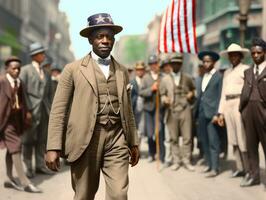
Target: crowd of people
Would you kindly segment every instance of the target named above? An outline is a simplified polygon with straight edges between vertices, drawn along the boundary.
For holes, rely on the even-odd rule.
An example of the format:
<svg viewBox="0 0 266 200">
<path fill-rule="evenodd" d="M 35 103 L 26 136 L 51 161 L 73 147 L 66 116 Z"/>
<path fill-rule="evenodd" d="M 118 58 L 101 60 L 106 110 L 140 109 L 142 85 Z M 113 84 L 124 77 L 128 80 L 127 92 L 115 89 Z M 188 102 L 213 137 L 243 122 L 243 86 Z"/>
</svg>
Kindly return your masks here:
<svg viewBox="0 0 266 200">
<path fill-rule="evenodd" d="M 38 174 L 54 175 L 54 173 L 46 167 L 44 157 L 46 150 L 47 131 L 49 115 L 53 98 L 58 82 L 61 69 L 52 65 L 52 59 L 46 53 L 46 49 L 39 43 L 37 42 L 30 45 L 29 50 L 29 55 L 32 60 L 31 64 L 21 67 L 22 62 L 18 57 L 12 56 L 5 60 L 5 73 L 1 75 L 0 80 L 0 148 L 6 148 L 6 171 L 7 179 L 4 183 L 4 187 L 17 189 L 17 190 L 35 193 L 39 193 L 43 191 L 36 186 L 29 180 Z M 13 176 L 13 166 L 14 166 L 18 179 Z M 26 172 L 24 172 L 22 158 L 26 167 Z"/>
<path fill-rule="evenodd" d="M 198 54 L 199 64 L 197 77 L 193 78 L 182 70 L 188 64 L 184 62 L 182 53 L 167 53 L 162 56 L 150 55 L 147 68 L 143 62 L 137 62 L 135 66 L 135 76 L 132 75 L 131 83 L 133 87 L 131 95 L 133 109 L 135 116 L 139 139 L 147 138 L 148 148 L 148 162 L 152 162 L 158 159 L 161 163 L 160 170 L 169 167 L 176 172 L 181 166 L 190 171 L 195 171 L 195 167 L 192 163 L 192 156 L 195 138 L 196 138 L 199 155 L 198 163 L 205 166 L 202 172 L 206 178 L 212 178 L 217 176 L 221 170 L 220 159 L 227 158 L 228 144 L 232 145 L 233 153 L 235 160 L 235 167 L 232 171 L 231 177 L 243 177 L 240 186 L 245 187 L 260 184 L 259 155 L 259 143 L 263 146 L 264 157 L 266 153 L 266 92 L 266 64 L 265 60 L 266 46 L 265 41 L 259 38 L 254 38 L 250 50 L 233 43 L 225 50 L 218 53 L 211 51 L 203 51 Z M 229 62 L 228 67 L 219 69 L 215 64 L 221 57 Z M 251 66 L 244 64 L 244 59 L 249 58 L 253 61 Z"/>
</svg>

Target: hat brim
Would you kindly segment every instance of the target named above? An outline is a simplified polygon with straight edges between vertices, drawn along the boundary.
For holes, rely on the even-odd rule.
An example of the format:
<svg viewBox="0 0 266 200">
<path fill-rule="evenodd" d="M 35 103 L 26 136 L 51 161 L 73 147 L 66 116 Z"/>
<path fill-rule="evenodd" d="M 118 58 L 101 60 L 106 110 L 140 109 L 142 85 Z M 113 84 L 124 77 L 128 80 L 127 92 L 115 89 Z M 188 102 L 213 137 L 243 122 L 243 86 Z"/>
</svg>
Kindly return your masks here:
<svg viewBox="0 0 266 200">
<path fill-rule="evenodd" d="M 219 60 L 220 57 L 219 54 L 215 53 L 217 52 L 209 51 L 203 51 L 198 54 L 198 58 L 201 60 L 203 60 L 203 57 L 208 55 L 213 58 L 213 59 L 215 62 Z"/>
<path fill-rule="evenodd" d="M 39 53 L 45 53 L 46 49 L 45 48 L 39 49 L 28 54 L 31 56 L 35 55 Z"/>
<path fill-rule="evenodd" d="M 13 61 L 21 63 L 21 60 L 17 58 L 11 58 L 13 59 L 9 59 L 4 62 L 5 66 L 6 66 L 11 62 L 15 62 Z"/>
<path fill-rule="evenodd" d="M 83 37 L 84 37 L 88 38 L 91 32 L 96 29 L 104 27 L 107 27 L 113 30 L 115 34 L 116 34 L 120 33 L 123 29 L 122 27 L 118 25 L 106 24 L 98 24 L 100 25 L 96 25 L 88 27 L 85 28 L 80 31 L 80 35 Z"/>
<path fill-rule="evenodd" d="M 242 53 L 244 57 L 248 57 L 246 56 L 250 55 L 250 51 L 247 49 L 244 49 L 240 50 L 234 50 L 230 51 L 226 50 L 220 52 L 220 56 L 224 58 L 228 58 L 228 54 L 230 53 L 237 52 Z"/>
<path fill-rule="evenodd" d="M 183 59 L 172 59 L 171 58 L 170 63 L 182 63 L 183 61 Z"/>
</svg>

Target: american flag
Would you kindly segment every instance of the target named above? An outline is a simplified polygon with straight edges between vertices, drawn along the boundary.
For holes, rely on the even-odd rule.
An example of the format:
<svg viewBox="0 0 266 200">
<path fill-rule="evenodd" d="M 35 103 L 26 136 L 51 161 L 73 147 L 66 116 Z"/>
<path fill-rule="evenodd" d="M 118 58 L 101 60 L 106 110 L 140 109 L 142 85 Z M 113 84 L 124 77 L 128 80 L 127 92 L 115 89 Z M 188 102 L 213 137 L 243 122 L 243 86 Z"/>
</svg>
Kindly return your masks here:
<svg viewBox="0 0 266 200">
<path fill-rule="evenodd" d="M 196 0 L 172 0 L 170 5 L 167 7 L 166 11 L 163 15 L 161 22 L 159 37 L 159 41 L 158 48 L 159 52 L 164 53 L 172 52 L 191 53 L 197 53 L 196 27 Z"/>
</svg>

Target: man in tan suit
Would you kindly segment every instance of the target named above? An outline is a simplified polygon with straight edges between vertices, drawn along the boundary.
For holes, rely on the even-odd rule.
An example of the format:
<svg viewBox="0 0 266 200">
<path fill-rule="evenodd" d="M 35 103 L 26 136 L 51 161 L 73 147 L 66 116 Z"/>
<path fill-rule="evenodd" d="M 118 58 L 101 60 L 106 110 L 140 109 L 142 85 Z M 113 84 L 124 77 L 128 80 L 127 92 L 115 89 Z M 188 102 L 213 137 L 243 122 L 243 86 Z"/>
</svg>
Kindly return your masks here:
<svg viewBox="0 0 266 200">
<path fill-rule="evenodd" d="M 195 86 L 194 85 L 191 77 L 181 71 L 183 60 L 181 54 L 175 54 L 170 57 L 169 62 L 173 68 L 173 72 L 163 77 L 160 85 L 160 89 L 161 101 L 167 108 L 165 116 L 166 125 L 169 131 L 170 135 L 170 139 L 171 147 L 173 158 L 173 164 L 171 168 L 173 170 L 178 170 L 183 163 L 184 167 L 190 171 L 194 171 L 194 167 L 190 163 L 191 158 L 192 142 L 192 116 L 191 103 L 194 97 Z M 182 146 L 179 145 L 179 137 L 182 136 L 183 140 Z"/>
<path fill-rule="evenodd" d="M 101 13 L 93 15 L 88 18 L 88 26 L 80 32 L 81 36 L 88 38 L 89 42 L 92 46 L 92 52 L 80 60 L 76 61 L 65 66 L 60 79 L 54 99 L 50 116 L 46 160 L 47 166 L 52 170 L 57 171 L 59 168 L 59 156 L 64 152 L 71 167 L 72 186 L 75 193 L 74 200 L 93 200 L 98 188 L 99 184 L 100 171 L 102 171 L 106 184 L 106 200 L 127 200 L 128 180 L 128 165 L 130 162 L 132 167 L 137 164 L 139 159 L 138 142 L 138 138 L 130 99 L 131 87 L 129 80 L 127 69 L 119 64 L 110 54 L 115 40 L 114 36 L 122 30 L 122 26 L 114 25 L 110 15 L 105 13 Z M 67 133 L 64 135 L 65 128 Z M 65 136 L 65 142 L 62 140 Z"/>
</svg>

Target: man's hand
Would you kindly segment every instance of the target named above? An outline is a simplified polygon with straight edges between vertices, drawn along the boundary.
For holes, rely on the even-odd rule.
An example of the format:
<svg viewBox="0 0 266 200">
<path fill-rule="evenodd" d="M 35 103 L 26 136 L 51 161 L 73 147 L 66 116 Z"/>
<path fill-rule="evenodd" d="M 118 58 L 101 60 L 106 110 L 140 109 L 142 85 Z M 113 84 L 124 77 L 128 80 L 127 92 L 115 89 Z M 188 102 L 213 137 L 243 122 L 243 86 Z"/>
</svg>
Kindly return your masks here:
<svg viewBox="0 0 266 200">
<path fill-rule="evenodd" d="M 25 119 L 25 123 L 27 128 L 31 126 L 32 124 L 32 116 L 31 112 L 27 112 L 26 115 Z"/>
<path fill-rule="evenodd" d="M 221 115 L 219 115 L 218 121 L 218 125 L 221 127 L 224 127 L 225 125 L 224 117 L 221 113 Z"/>
<path fill-rule="evenodd" d="M 140 155 L 139 151 L 138 146 L 134 146 L 132 147 L 131 148 L 129 152 L 130 154 L 130 159 L 129 163 L 131 164 L 131 167 L 135 166 L 135 164 L 136 166 L 139 160 Z"/>
<path fill-rule="evenodd" d="M 53 171 L 59 171 L 60 167 L 60 159 L 59 161 L 60 155 L 60 151 L 55 150 L 51 150 L 47 152 L 45 156 L 45 158 L 46 164 L 49 169 Z"/>
<path fill-rule="evenodd" d="M 158 82 L 156 82 L 158 81 L 154 82 L 151 88 L 152 92 L 156 92 L 158 89 Z"/>
<path fill-rule="evenodd" d="M 186 97 L 189 102 L 192 100 L 193 100 L 194 96 L 194 92 L 191 91 L 187 93 Z"/>
<path fill-rule="evenodd" d="M 218 116 L 216 114 L 212 119 L 212 123 L 214 124 L 218 124 Z"/>
<path fill-rule="evenodd" d="M 164 97 L 163 104 L 166 106 L 170 106 L 171 102 L 169 97 Z"/>
</svg>

